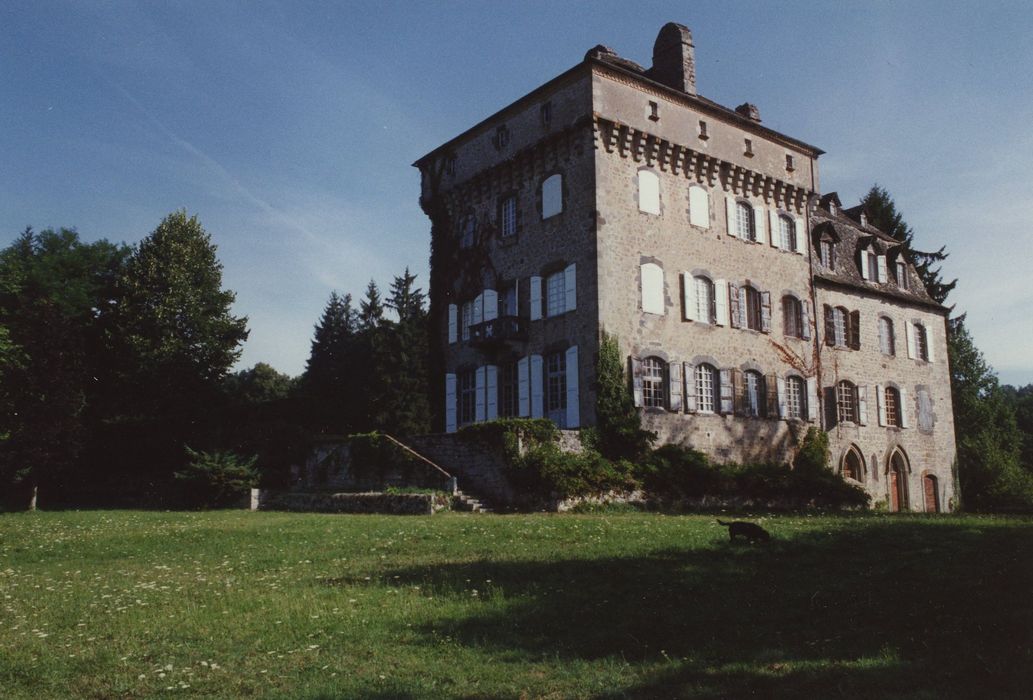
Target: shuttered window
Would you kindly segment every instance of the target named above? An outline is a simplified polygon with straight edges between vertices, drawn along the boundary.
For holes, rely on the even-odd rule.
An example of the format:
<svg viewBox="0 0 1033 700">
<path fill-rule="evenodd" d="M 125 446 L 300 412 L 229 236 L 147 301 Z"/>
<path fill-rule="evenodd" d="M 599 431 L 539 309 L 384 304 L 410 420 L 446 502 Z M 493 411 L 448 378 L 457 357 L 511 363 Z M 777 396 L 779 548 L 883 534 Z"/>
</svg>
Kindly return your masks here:
<svg viewBox="0 0 1033 700">
<path fill-rule="evenodd" d="M 745 294 L 745 300 L 746 304 L 745 309 L 745 326 L 750 329 L 759 331 L 763 330 L 762 309 L 762 303 L 761 292 L 750 286 L 746 286 L 742 288 Z"/>
<path fill-rule="evenodd" d="M 765 382 L 763 376 L 758 372 L 750 370 L 744 373 L 744 380 L 745 390 L 744 392 L 745 404 L 743 408 L 747 415 L 755 417 L 760 417 L 766 415 L 766 403 Z"/>
<path fill-rule="evenodd" d="M 786 381 L 786 395 L 785 399 L 786 415 L 787 418 L 803 419 L 807 416 L 806 397 L 806 393 L 803 378 L 796 376 L 789 376 Z"/>
<path fill-rule="evenodd" d="M 886 425 L 892 427 L 901 427 L 900 417 L 901 415 L 900 394 L 896 388 L 891 387 L 886 387 L 884 391 L 885 421 Z"/>
<path fill-rule="evenodd" d="M 551 275 L 546 278 L 546 315 L 551 317 L 559 315 L 566 312 L 565 274 L 562 271 Z"/>
<path fill-rule="evenodd" d="M 879 326 L 880 349 L 883 354 L 892 356 L 895 355 L 895 337 L 894 326 L 892 320 L 886 317 L 879 317 Z"/>
<path fill-rule="evenodd" d="M 697 410 L 702 413 L 715 413 L 715 397 L 718 385 L 716 368 L 708 364 L 701 364 L 696 366 L 695 371 Z"/>
<path fill-rule="evenodd" d="M 469 424 L 474 422 L 476 415 L 476 372 L 472 369 L 458 373 L 459 393 L 459 424 L 464 425 Z"/>
<path fill-rule="evenodd" d="M 753 211 L 751 206 L 747 203 L 741 201 L 736 203 L 736 234 L 743 240 L 748 240 L 752 241 L 756 240 L 755 230 L 753 224 Z"/>
<path fill-rule="evenodd" d="M 839 422 L 857 422 L 858 415 L 857 398 L 857 390 L 855 385 L 848 381 L 842 381 L 837 384 L 836 390 L 837 414 Z"/>
<path fill-rule="evenodd" d="M 499 415 L 503 417 L 517 417 L 519 413 L 519 387 L 517 362 L 509 362 L 499 366 Z"/>
<path fill-rule="evenodd" d="M 696 319 L 705 323 L 711 324 L 716 322 L 716 310 L 714 290 L 714 283 L 709 279 L 702 276 L 698 276 L 692 279 L 695 287 Z"/>
<path fill-rule="evenodd" d="M 566 367 L 566 353 L 562 351 L 547 355 L 545 359 L 546 375 L 546 395 L 545 400 L 547 416 L 559 425 L 565 425 L 566 419 L 566 404 L 567 390 Z"/>
<path fill-rule="evenodd" d="M 643 312 L 663 315 L 665 311 L 663 268 L 654 263 L 645 263 L 640 267 L 641 283 L 641 303 Z"/>
<path fill-rule="evenodd" d="M 919 323 L 913 323 L 914 331 L 915 353 L 917 358 L 928 361 L 929 359 L 929 349 L 927 332 L 925 326 Z"/>
<path fill-rule="evenodd" d="M 542 218 L 546 219 L 562 212 L 563 207 L 562 202 L 562 176 L 559 174 L 554 174 L 545 180 L 542 184 L 541 194 L 542 196 Z"/>
<path fill-rule="evenodd" d="M 698 185 L 692 185 L 689 189 L 689 202 L 690 224 L 702 228 L 709 228 L 710 222 L 710 209 L 709 196 L 706 190 L 702 187 Z"/>
<path fill-rule="evenodd" d="M 665 407 L 665 388 L 666 384 L 664 370 L 666 363 L 656 357 L 647 357 L 642 360 L 642 374 L 643 406 L 648 407 L 661 408 Z"/>
<path fill-rule="evenodd" d="M 653 172 L 646 170 L 640 170 L 638 173 L 639 197 L 639 209 L 643 212 L 658 215 L 660 214 L 660 203 L 659 180 L 658 176 Z"/>
<path fill-rule="evenodd" d="M 796 250 L 797 246 L 796 241 L 796 233 L 794 223 L 788 216 L 781 215 L 778 217 L 779 233 L 779 247 L 783 250 L 792 252 Z"/>
<path fill-rule="evenodd" d="M 503 237 L 515 235 L 517 228 L 517 200 L 515 194 L 505 198 L 502 202 L 500 209 L 501 233 Z"/>
<path fill-rule="evenodd" d="M 790 295 L 786 295 L 783 299 L 783 308 L 784 334 L 789 337 L 804 338 L 803 306 L 799 299 Z"/>
</svg>

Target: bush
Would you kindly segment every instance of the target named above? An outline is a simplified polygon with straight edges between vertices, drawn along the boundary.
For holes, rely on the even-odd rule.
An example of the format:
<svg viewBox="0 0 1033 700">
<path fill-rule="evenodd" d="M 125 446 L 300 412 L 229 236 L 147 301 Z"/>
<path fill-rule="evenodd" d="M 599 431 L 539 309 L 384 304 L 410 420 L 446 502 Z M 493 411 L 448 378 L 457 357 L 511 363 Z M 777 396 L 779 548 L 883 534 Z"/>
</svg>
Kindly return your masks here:
<svg viewBox="0 0 1033 700">
<path fill-rule="evenodd" d="M 697 497 L 723 492 L 725 485 L 720 470 L 710 463 L 708 457 L 700 451 L 674 444 L 667 444 L 653 451 L 643 463 L 640 472 L 643 483 L 647 491 L 665 499 L 677 499 Z"/>
<path fill-rule="evenodd" d="M 211 452 L 195 451 L 186 446 L 188 464 L 183 470 L 174 473 L 175 479 L 183 484 L 185 501 L 193 505 L 211 507 L 223 507 L 233 505 L 247 494 L 250 489 L 258 484 L 258 474 L 255 468 L 256 457 L 244 458 L 232 452 L 219 450 Z"/>
<path fill-rule="evenodd" d="M 598 495 L 614 491 L 632 491 L 640 485 L 634 476 L 634 466 L 626 460 L 610 461 L 594 450 L 585 450 L 579 453 L 563 452 L 556 443 L 549 442 L 531 448 L 508 465 L 509 477 L 514 487 L 520 492 L 542 498 L 563 498 Z"/>
</svg>

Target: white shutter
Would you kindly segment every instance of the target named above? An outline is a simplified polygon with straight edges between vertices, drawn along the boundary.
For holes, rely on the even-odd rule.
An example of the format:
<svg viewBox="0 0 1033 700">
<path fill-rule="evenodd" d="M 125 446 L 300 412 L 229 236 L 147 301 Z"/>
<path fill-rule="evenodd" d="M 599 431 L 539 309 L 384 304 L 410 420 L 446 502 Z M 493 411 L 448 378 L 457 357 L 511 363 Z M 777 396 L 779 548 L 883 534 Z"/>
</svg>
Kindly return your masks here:
<svg viewBox="0 0 1033 700">
<path fill-rule="evenodd" d="M 734 411 L 734 397 L 732 380 L 731 375 L 731 369 L 723 369 L 719 371 L 719 393 L 720 401 L 719 408 L 721 414 L 732 414 Z"/>
<path fill-rule="evenodd" d="M 486 414 L 485 419 L 489 421 L 497 419 L 498 415 L 498 368 L 494 365 L 489 365 L 485 367 L 486 373 Z"/>
<path fill-rule="evenodd" d="M 905 326 L 907 347 L 908 359 L 914 359 L 916 356 L 915 331 L 912 322 L 909 320 L 905 320 Z"/>
<path fill-rule="evenodd" d="M 562 212 L 562 176 L 559 174 L 554 174 L 545 180 L 542 185 L 542 218 L 545 219 Z"/>
<path fill-rule="evenodd" d="M 519 417 L 530 417 L 530 402 L 529 357 L 523 357 L 517 362 L 518 376 L 518 387 Z"/>
<path fill-rule="evenodd" d="M 485 420 L 486 406 L 486 374 L 485 367 L 477 367 L 475 374 L 475 422 L 482 422 Z"/>
<path fill-rule="evenodd" d="M 577 345 L 567 348 L 565 360 L 566 384 L 566 428 L 577 428 L 580 424 L 579 399 L 579 375 L 578 352 Z"/>
<path fill-rule="evenodd" d="M 456 304 L 448 304 L 448 340 L 449 344 L 455 344 L 458 340 L 458 309 Z"/>
<path fill-rule="evenodd" d="M 782 377 L 777 377 L 776 382 L 777 400 L 779 417 L 783 419 L 787 417 L 786 395 L 787 387 L 786 379 Z"/>
<path fill-rule="evenodd" d="M 498 293 L 494 290 L 486 289 L 483 293 L 483 321 L 490 321 L 498 318 Z"/>
<path fill-rule="evenodd" d="M 910 428 L 908 406 L 908 402 L 907 391 L 904 387 L 899 388 L 900 404 L 900 424 L 901 428 Z"/>
<path fill-rule="evenodd" d="M 769 242 L 772 247 L 781 247 L 780 230 L 777 211 L 773 209 L 768 211 L 769 233 Z"/>
<path fill-rule="evenodd" d="M 756 242 L 760 244 L 765 244 L 768 240 L 765 233 L 766 223 L 765 208 L 757 206 L 759 207 L 754 208 L 754 222 L 756 238 Z M 774 228 L 771 232 L 772 237 L 776 236 Z"/>
<path fill-rule="evenodd" d="M 886 426 L 887 422 L 887 409 L 885 401 L 885 391 L 883 386 L 877 384 L 875 388 L 877 401 L 878 421 L 878 426 Z"/>
<path fill-rule="evenodd" d="M 806 246 L 808 238 L 806 231 L 806 227 L 805 220 L 800 217 L 795 218 L 796 248 L 795 252 L 802 255 L 806 254 Z"/>
<path fill-rule="evenodd" d="M 644 212 L 659 215 L 660 213 L 660 203 L 659 180 L 658 176 L 653 172 L 646 170 L 640 170 L 638 173 L 639 195 L 639 209 Z"/>
<path fill-rule="evenodd" d="M 683 376 L 685 391 L 685 412 L 694 413 L 698 411 L 698 405 L 695 377 L 695 367 L 690 363 L 687 362 L 683 364 Z"/>
<path fill-rule="evenodd" d="M 805 340 L 811 340 L 811 311 L 810 313 L 811 303 L 808 299 L 801 302 L 802 328 L 802 338 Z"/>
<path fill-rule="evenodd" d="M 885 255 L 879 255 L 877 258 L 877 279 L 879 283 L 885 283 L 888 281 L 887 264 L 887 260 Z"/>
<path fill-rule="evenodd" d="M 703 228 L 709 228 L 710 220 L 709 193 L 702 187 L 698 185 L 692 185 L 689 189 L 690 223 L 691 225 Z"/>
<path fill-rule="evenodd" d="M 542 278 L 539 276 L 532 276 L 530 279 L 530 321 L 538 320 L 542 318 Z"/>
<path fill-rule="evenodd" d="M 688 320 L 693 321 L 697 320 L 696 309 L 695 281 L 691 274 L 686 271 L 681 273 L 682 285 L 682 293 L 683 315 L 684 320 Z"/>
<path fill-rule="evenodd" d="M 747 321 L 747 294 L 745 286 L 737 287 L 739 304 L 738 311 L 738 328 L 748 328 Z"/>
<path fill-rule="evenodd" d="M 668 381 L 669 385 L 668 390 L 668 410 L 675 412 L 680 412 L 682 408 L 682 394 L 683 382 L 681 372 L 682 366 L 680 362 L 672 362 L 668 364 Z"/>
<path fill-rule="evenodd" d="M 564 286 L 565 290 L 565 309 L 567 312 L 576 310 L 576 264 L 573 263 L 566 267 L 565 272 Z"/>
<path fill-rule="evenodd" d="M 663 269 L 655 263 L 645 263 L 640 267 L 641 287 L 641 303 L 643 312 L 661 315 L 665 314 L 664 287 L 664 280 Z"/>
<path fill-rule="evenodd" d="M 479 294 L 473 301 L 471 325 L 476 325 L 481 323 L 483 319 L 483 294 Z"/>
<path fill-rule="evenodd" d="M 454 433 L 457 427 L 456 412 L 457 407 L 456 400 L 456 375 L 448 372 L 445 376 L 445 407 L 446 429 L 446 433 Z"/>
<path fill-rule="evenodd" d="M 867 385 L 857 387 L 858 403 L 858 424 L 865 427 L 868 423 L 867 398 Z"/>
<path fill-rule="evenodd" d="M 931 363 L 935 362 L 934 353 L 934 335 L 932 332 L 933 325 L 928 324 L 924 326 L 926 340 L 927 356 L 927 361 Z"/>
<path fill-rule="evenodd" d="M 818 403 L 817 380 L 814 376 L 806 379 L 807 393 L 807 417 L 808 421 L 813 422 L 817 421 L 818 411 Z"/>
<path fill-rule="evenodd" d="M 728 326 L 730 322 L 729 315 L 729 290 L 727 281 L 722 279 L 717 279 L 714 283 L 716 321 L 717 325 Z"/>
<path fill-rule="evenodd" d="M 869 275 L 868 256 L 866 251 L 862 250 L 860 253 L 860 266 L 862 279 L 869 280 Z"/>
<path fill-rule="evenodd" d="M 543 373 L 544 368 L 543 363 L 543 359 L 541 355 L 530 355 L 530 380 L 531 414 L 531 418 L 540 418 L 544 416 Z"/>
<path fill-rule="evenodd" d="M 737 237 L 736 214 L 736 201 L 734 197 L 729 194 L 726 198 L 727 232 L 729 236 Z"/>
<path fill-rule="evenodd" d="M 642 371 L 641 362 L 638 358 L 629 357 L 630 372 L 632 383 L 633 402 L 636 407 L 644 407 Z"/>
</svg>

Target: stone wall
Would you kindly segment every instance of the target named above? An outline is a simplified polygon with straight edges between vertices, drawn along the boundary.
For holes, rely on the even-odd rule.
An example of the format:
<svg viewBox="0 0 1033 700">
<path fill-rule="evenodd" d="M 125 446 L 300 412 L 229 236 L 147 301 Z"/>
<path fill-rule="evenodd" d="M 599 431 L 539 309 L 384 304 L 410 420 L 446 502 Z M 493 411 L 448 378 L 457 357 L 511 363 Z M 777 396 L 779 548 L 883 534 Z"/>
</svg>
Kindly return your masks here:
<svg viewBox="0 0 1033 700">
<path fill-rule="evenodd" d="M 389 487 L 413 487 L 448 490 L 448 477 L 422 461 L 416 460 L 398 460 L 397 464 L 377 465 L 362 465 L 354 463 L 350 446 L 346 439 L 325 441 L 314 446 L 304 466 L 301 482 L 297 484 L 296 490 L 305 491 L 316 489 L 324 491 L 345 491 L 352 492 L 381 491 Z"/>
<path fill-rule="evenodd" d="M 444 494 L 397 494 L 375 493 L 312 493 L 290 492 L 253 489 L 251 499 L 251 510 L 265 510 L 303 512 L 346 513 L 372 513 L 406 515 L 428 515 L 450 508 L 450 498 Z"/>
</svg>

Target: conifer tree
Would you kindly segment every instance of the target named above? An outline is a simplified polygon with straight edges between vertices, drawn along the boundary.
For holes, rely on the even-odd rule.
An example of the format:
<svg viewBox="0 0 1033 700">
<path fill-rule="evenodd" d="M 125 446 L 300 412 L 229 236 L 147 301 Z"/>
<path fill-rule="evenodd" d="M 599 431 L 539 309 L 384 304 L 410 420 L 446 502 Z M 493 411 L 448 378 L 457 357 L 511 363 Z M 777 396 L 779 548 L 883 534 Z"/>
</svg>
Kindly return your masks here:
<svg viewBox="0 0 1033 700">
<path fill-rule="evenodd" d="M 314 403 L 314 411 L 318 430 L 334 433 L 346 433 L 353 430 L 359 410 L 359 402 L 355 386 L 361 368 L 354 363 L 358 360 L 357 315 L 352 306 L 352 297 L 348 293 L 341 297 L 336 291 L 332 291 L 323 313 L 315 328 L 310 355 L 302 382 L 306 393 Z"/>
<path fill-rule="evenodd" d="M 359 326 L 362 331 L 380 326 L 384 321 L 384 308 L 379 289 L 375 281 L 371 279 L 367 287 L 366 296 L 360 301 L 359 322 Z"/>
<path fill-rule="evenodd" d="M 425 297 L 421 289 L 415 287 L 416 278 L 407 267 L 403 275 L 394 277 L 387 306 L 396 312 L 399 320 L 390 327 L 385 345 L 383 361 L 376 364 L 381 373 L 380 379 L 386 391 L 383 413 L 375 427 L 404 436 L 427 432 L 430 427 L 427 378 L 427 347 Z"/>
</svg>

